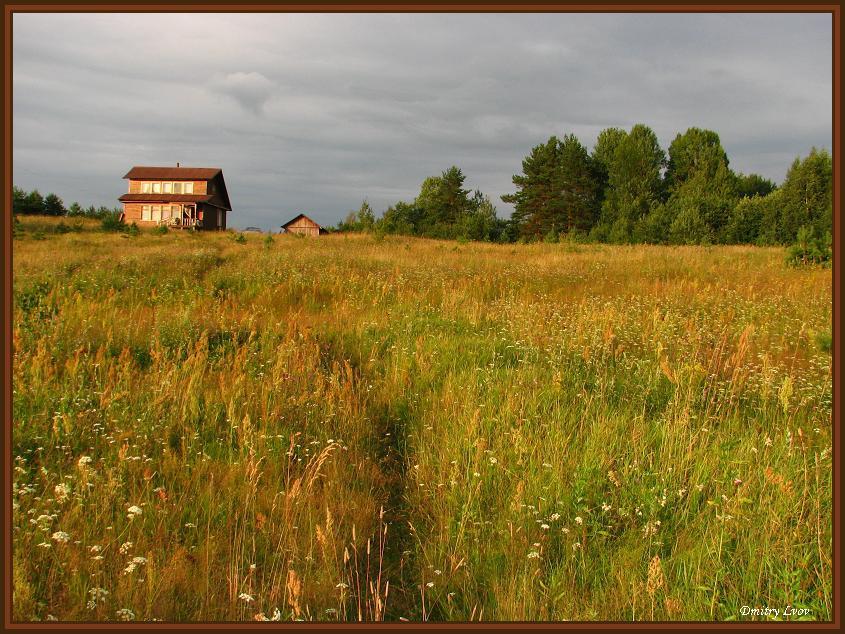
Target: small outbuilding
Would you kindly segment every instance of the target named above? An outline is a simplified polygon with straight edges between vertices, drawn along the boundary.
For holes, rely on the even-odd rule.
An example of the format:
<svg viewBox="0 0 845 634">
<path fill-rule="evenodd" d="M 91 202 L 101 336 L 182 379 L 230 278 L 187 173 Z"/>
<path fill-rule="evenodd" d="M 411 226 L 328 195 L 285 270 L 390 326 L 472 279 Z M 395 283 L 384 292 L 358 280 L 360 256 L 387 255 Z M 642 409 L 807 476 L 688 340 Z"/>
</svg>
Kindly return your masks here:
<svg viewBox="0 0 845 634">
<path fill-rule="evenodd" d="M 290 233 L 311 236 L 318 236 L 327 232 L 323 227 L 304 214 L 300 214 L 281 226 L 286 233 Z"/>
</svg>

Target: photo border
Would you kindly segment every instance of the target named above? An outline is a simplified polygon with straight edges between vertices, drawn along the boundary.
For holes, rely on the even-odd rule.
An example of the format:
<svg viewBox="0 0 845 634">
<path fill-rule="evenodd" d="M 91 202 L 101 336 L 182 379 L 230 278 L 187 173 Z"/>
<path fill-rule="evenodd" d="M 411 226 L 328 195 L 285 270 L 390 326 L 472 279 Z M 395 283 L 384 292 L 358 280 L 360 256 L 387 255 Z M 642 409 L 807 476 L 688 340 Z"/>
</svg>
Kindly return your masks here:
<svg viewBox="0 0 845 634">
<path fill-rule="evenodd" d="M 841 629 L 841 571 L 840 567 L 841 497 L 841 350 L 841 249 L 842 229 L 841 206 L 841 71 L 841 5 L 828 3 L 762 2 L 680 4 L 676 2 L 572 2 L 533 2 L 526 4 L 507 2 L 375 2 L 353 3 L 252 2 L 242 4 L 220 1 L 168 3 L 136 2 L 122 4 L 110 2 L 63 3 L 24 1 L 4 3 L 4 44 L 3 85 L 4 99 L 3 166 L 4 192 L 2 216 L 3 243 L 3 359 L 2 368 L 4 432 L 2 441 L 3 463 L 3 553 L 4 557 L 3 630 L 65 629 L 70 630 L 151 629 L 185 629 L 238 630 L 254 627 L 278 629 L 480 629 L 666 629 L 682 627 L 693 629 L 738 629 L 768 627 L 795 629 Z M 828 622 L 683 621 L 657 622 L 638 621 L 556 622 L 385 622 L 381 623 L 299 622 L 262 623 L 247 621 L 208 622 L 16 622 L 12 620 L 12 498 L 11 494 L 12 368 L 12 192 L 13 188 L 12 149 L 12 27 L 14 14 L 43 12 L 230 13 L 272 12 L 277 13 L 330 13 L 343 12 L 366 13 L 540 13 L 830 13 L 832 23 L 832 87 L 833 229 L 832 374 L 833 408 L 832 417 L 833 477 L 832 556 L 833 620 Z"/>
</svg>

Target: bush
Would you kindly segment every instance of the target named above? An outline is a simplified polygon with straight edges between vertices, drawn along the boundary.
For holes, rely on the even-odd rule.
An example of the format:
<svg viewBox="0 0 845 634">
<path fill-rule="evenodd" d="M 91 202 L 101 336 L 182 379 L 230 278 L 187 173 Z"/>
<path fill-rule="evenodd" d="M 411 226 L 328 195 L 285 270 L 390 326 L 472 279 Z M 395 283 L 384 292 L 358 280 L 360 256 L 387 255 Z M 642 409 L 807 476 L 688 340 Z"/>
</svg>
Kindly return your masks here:
<svg viewBox="0 0 845 634">
<path fill-rule="evenodd" d="M 104 214 L 101 220 L 101 227 L 103 231 L 110 232 L 122 232 L 126 230 L 126 226 L 121 213 L 116 211 Z"/>
<path fill-rule="evenodd" d="M 557 232 L 554 228 L 544 235 L 544 242 L 549 243 L 558 243 L 559 237 Z"/>
<path fill-rule="evenodd" d="M 71 232 L 73 229 L 62 221 L 54 227 L 54 232 L 57 234 L 65 234 Z"/>
<path fill-rule="evenodd" d="M 271 233 L 269 233 L 264 237 L 263 241 L 263 245 L 266 250 L 269 250 L 272 246 L 274 242 L 274 240 Z"/>
<path fill-rule="evenodd" d="M 138 226 L 135 222 L 131 222 L 133 223 L 128 227 L 126 231 L 129 236 L 136 237 L 140 234 L 140 230 Z"/>
<path fill-rule="evenodd" d="M 165 225 L 158 225 L 157 227 L 153 229 L 153 234 L 158 235 L 165 235 L 169 233 L 169 228 Z"/>
<path fill-rule="evenodd" d="M 789 247 L 787 257 L 787 262 L 792 265 L 829 265 L 832 259 L 832 238 L 829 231 L 824 238 L 816 238 L 812 227 L 805 225 L 798 229 L 796 243 Z"/>
<path fill-rule="evenodd" d="M 244 234 L 242 232 L 233 236 L 233 241 L 239 244 L 246 244 L 247 240 Z"/>
</svg>

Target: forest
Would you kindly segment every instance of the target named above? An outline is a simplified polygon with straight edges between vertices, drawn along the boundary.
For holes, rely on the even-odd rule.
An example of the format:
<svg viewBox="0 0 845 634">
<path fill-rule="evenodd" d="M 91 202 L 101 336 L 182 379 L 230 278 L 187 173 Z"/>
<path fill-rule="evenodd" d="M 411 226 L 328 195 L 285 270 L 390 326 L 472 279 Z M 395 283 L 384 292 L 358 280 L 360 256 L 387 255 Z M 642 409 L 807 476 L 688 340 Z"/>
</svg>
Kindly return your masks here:
<svg viewBox="0 0 845 634">
<path fill-rule="evenodd" d="M 639 123 L 628 131 L 612 127 L 601 131 L 591 153 L 572 133 L 534 146 L 522 162 L 522 173 L 513 176 L 514 192 L 501 197 L 515 208 L 509 219 L 497 216 L 495 203 L 481 192 L 464 189 L 465 175 L 456 165 L 423 181 L 419 194 L 412 202 L 396 202 L 377 219 L 367 200 L 337 227 L 346 231 L 371 231 L 428 237 L 499 242 L 571 240 L 620 244 L 736 244 L 785 245 L 808 239 L 829 247 L 832 224 L 832 160 L 828 151 L 812 148 L 806 157 L 795 159 L 780 186 L 760 175 L 734 172 L 716 131 L 694 128 L 676 136 L 665 153 L 652 129 Z"/>
</svg>

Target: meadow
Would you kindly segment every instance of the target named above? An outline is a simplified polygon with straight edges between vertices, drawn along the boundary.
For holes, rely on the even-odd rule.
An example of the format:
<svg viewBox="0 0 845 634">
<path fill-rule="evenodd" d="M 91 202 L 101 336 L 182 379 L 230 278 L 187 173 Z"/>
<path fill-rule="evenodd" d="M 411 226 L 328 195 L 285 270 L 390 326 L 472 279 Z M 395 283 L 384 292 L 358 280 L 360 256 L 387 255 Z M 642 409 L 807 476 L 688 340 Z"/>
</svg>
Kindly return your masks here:
<svg viewBox="0 0 845 634">
<path fill-rule="evenodd" d="M 742 606 L 779 608 L 779 618 L 832 619 L 831 269 L 787 266 L 783 248 L 619 246 L 562 243 L 501 245 L 355 234 L 313 238 L 250 235 L 240 244 L 229 234 L 105 234 L 90 222 L 57 234 L 54 221 L 23 218 L 14 242 L 13 497 L 13 617 L 17 620 L 428 620 L 731 620 L 773 618 L 742 614 Z"/>
</svg>

